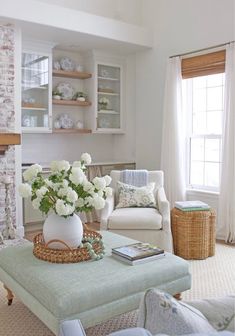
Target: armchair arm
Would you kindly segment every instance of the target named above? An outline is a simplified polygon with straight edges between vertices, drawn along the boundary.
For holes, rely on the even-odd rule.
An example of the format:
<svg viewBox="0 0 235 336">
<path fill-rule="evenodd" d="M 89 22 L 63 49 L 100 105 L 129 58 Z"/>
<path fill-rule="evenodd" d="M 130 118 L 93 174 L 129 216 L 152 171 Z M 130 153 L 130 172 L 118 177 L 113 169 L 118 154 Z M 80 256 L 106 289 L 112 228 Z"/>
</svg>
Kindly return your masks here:
<svg viewBox="0 0 235 336">
<path fill-rule="evenodd" d="M 106 201 L 105 202 L 105 207 L 101 210 L 100 221 L 100 226 L 101 230 L 107 230 L 107 224 L 109 215 L 110 216 L 114 209 L 115 200 L 115 196 L 114 194 L 115 192 L 113 188 L 113 191 L 112 196 L 107 197 Z"/>
<path fill-rule="evenodd" d="M 60 336 L 86 336 L 85 332 L 81 323 L 80 320 L 69 320 L 67 321 L 63 321 L 60 326 L 59 335 Z"/>
<path fill-rule="evenodd" d="M 172 237 L 171 231 L 170 212 L 170 206 L 169 202 L 166 197 L 165 192 L 163 187 L 162 187 L 158 189 L 157 199 L 158 203 L 159 211 L 162 216 L 162 229 L 164 233 L 164 242 L 165 250 L 169 252 L 172 252 L 173 248 Z"/>
<path fill-rule="evenodd" d="M 159 211 L 161 214 L 163 218 L 163 230 L 169 232 L 171 232 L 170 221 L 170 206 L 169 202 L 166 197 L 165 192 L 163 187 L 162 187 L 158 189 L 157 199 L 158 203 Z"/>
</svg>

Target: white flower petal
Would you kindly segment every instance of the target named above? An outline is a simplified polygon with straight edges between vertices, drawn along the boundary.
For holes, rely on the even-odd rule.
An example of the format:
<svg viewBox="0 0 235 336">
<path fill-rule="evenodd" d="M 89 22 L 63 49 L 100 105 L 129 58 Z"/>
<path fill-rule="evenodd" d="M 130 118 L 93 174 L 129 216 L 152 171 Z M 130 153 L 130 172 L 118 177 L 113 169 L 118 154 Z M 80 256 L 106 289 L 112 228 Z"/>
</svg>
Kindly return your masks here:
<svg viewBox="0 0 235 336">
<path fill-rule="evenodd" d="M 21 185 L 20 183 L 19 189 L 19 193 L 21 197 L 26 198 L 31 197 L 32 195 L 32 189 L 30 185 L 26 183 L 24 184 L 23 182 Z"/>
<path fill-rule="evenodd" d="M 90 164 L 92 160 L 91 161 L 91 157 L 90 154 L 86 153 L 83 153 L 81 156 L 81 161 L 82 161 L 86 164 Z"/>
</svg>

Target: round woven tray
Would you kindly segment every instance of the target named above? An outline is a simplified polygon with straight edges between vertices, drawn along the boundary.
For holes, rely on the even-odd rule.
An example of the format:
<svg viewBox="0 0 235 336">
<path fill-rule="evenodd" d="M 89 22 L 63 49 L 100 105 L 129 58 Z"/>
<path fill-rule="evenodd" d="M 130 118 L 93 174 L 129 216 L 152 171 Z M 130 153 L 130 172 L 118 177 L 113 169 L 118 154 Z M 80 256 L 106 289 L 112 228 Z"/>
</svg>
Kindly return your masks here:
<svg viewBox="0 0 235 336">
<path fill-rule="evenodd" d="M 35 235 L 33 241 L 34 245 L 33 252 L 34 256 L 42 260 L 54 263 L 75 263 L 84 261 L 92 259 L 86 247 L 70 248 L 67 244 L 62 241 L 58 240 L 51 240 L 46 245 L 42 233 Z M 92 243 L 91 244 L 94 251 L 97 255 L 103 251 L 102 236 L 98 232 L 89 230 L 84 230 L 83 237 L 83 243 L 87 242 L 88 240 L 98 238 L 99 240 Z M 54 242 L 59 242 L 65 245 L 67 249 L 53 249 L 48 246 Z"/>
</svg>

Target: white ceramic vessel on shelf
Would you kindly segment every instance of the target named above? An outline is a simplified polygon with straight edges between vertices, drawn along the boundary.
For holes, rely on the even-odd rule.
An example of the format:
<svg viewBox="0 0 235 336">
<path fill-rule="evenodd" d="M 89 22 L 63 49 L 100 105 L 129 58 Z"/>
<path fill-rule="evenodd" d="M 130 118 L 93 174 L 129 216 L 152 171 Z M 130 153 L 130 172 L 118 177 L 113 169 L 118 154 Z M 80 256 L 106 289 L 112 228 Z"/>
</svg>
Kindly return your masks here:
<svg viewBox="0 0 235 336">
<path fill-rule="evenodd" d="M 86 98 L 85 100 L 85 97 L 79 97 L 78 96 L 77 101 L 85 102 Z"/>
<path fill-rule="evenodd" d="M 23 115 L 22 122 L 22 126 L 25 127 L 30 127 L 31 125 L 31 120 L 30 116 L 26 115 L 24 117 Z"/>
<path fill-rule="evenodd" d="M 79 129 L 83 129 L 84 128 L 84 124 L 83 121 L 79 120 L 78 120 L 76 124 L 76 128 Z"/>
<path fill-rule="evenodd" d="M 59 119 L 56 119 L 54 122 L 54 128 L 56 129 L 60 129 L 61 127 L 61 123 Z"/>
<path fill-rule="evenodd" d="M 83 72 L 84 71 L 84 67 L 80 64 L 77 64 L 76 67 L 76 71 L 79 72 Z"/>
<path fill-rule="evenodd" d="M 53 95 L 53 99 L 58 100 L 62 99 L 61 98 L 61 96 L 59 95 Z"/>
<path fill-rule="evenodd" d="M 60 70 L 61 69 L 60 62 L 58 61 L 54 61 L 53 64 L 53 68 L 56 70 Z"/>
<path fill-rule="evenodd" d="M 75 214 L 66 218 L 59 216 L 55 213 L 51 213 L 47 218 L 44 223 L 43 230 L 43 234 L 46 245 L 50 240 L 60 240 L 67 244 L 71 248 L 77 248 L 81 244 L 83 236 L 83 226 L 81 221 L 79 217 Z M 49 248 L 56 249 L 68 249 L 65 245 L 59 242 L 53 242 L 48 245 Z"/>
</svg>

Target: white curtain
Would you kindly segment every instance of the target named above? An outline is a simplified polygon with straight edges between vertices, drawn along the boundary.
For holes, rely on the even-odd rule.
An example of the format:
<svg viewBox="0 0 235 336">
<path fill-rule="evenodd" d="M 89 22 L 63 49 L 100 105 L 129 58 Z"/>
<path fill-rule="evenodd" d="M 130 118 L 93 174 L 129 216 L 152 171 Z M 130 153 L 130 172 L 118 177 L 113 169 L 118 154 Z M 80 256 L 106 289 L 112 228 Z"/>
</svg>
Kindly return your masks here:
<svg viewBox="0 0 235 336">
<path fill-rule="evenodd" d="M 224 106 L 222 146 L 222 161 L 221 180 L 220 187 L 219 206 L 217 230 L 217 237 L 220 238 L 225 239 L 226 242 L 235 243 L 235 44 L 231 42 L 226 48 L 225 78 L 225 95 L 224 100 L 225 102 Z"/>
<path fill-rule="evenodd" d="M 168 60 L 164 99 L 163 118 L 162 148 L 161 151 L 161 168 L 164 172 L 164 184 L 168 200 L 170 201 L 171 207 L 174 207 L 174 202 L 185 200 L 186 193 L 185 182 L 185 120 L 182 103 L 182 84 L 181 65 L 181 61 L 179 57 L 175 57 Z"/>
</svg>

